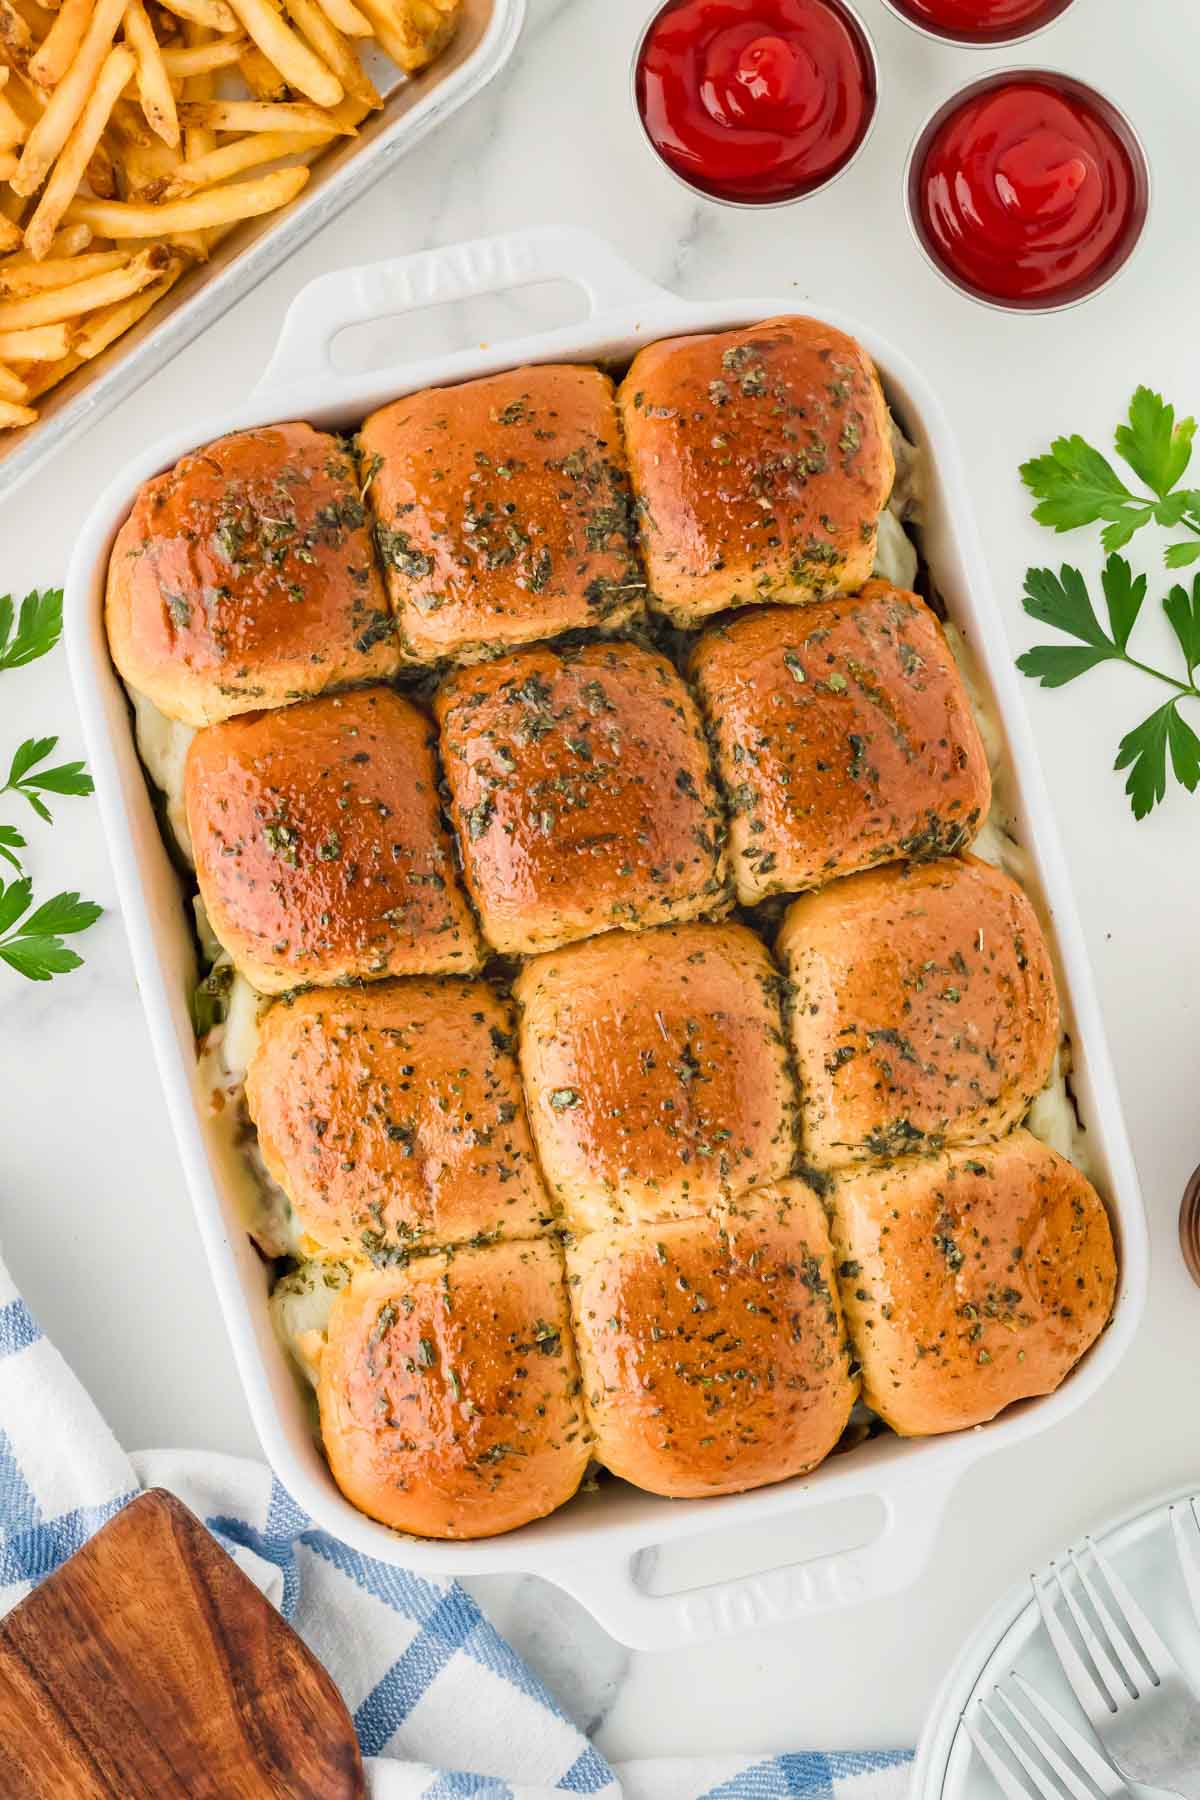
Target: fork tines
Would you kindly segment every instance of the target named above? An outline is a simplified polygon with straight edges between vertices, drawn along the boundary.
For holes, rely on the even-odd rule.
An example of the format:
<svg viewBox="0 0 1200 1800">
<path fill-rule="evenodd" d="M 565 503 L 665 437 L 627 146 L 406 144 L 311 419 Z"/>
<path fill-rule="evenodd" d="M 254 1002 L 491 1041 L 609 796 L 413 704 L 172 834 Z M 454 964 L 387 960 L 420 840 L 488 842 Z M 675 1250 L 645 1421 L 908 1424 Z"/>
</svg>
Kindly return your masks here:
<svg viewBox="0 0 1200 1800">
<path fill-rule="evenodd" d="M 1097 1750 L 1015 1671 L 1011 1677 L 1025 1704 L 998 1686 L 988 1701 L 979 1701 L 977 1712 L 1009 1754 L 1006 1758 L 975 1721 L 965 1717 L 963 1723 L 976 1752 L 1007 1800 L 1123 1800 L 1130 1790 Z M 1008 1716 L 1007 1722 L 1000 1712 L 1001 1701 Z"/>
</svg>

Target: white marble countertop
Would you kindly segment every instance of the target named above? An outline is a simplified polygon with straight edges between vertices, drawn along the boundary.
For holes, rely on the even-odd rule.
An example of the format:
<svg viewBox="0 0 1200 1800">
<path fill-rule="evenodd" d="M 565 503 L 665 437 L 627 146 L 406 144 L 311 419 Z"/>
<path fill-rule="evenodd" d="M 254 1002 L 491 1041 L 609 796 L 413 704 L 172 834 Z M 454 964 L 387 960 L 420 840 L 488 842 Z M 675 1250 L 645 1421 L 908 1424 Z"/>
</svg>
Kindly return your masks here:
<svg viewBox="0 0 1200 1800">
<path fill-rule="evenodd" d="M 628 63 L 645 0 L 534 0 L 516 60 L 495 85 L 130 401 L 0 509 L 0 591 L 61 581 L 73 533 L 101 480 L 136 448 L 187 415 L 232 403 L 263 369 L 287 302 L 316 273 L 521 224 L 579 222 L 602 232 L 657 281 L 694 297 L 773 290 L 817 311 L 824 300 L 870 319 L 926 369 L 963 443 L 998 597 L 1015 651 L 1032 640 L 1018 600 L 1026 564 L 1095 555 L 1094 539 L 1057 541 L 1030 524 L 1015 469 L 1061 429 L 1104 441 L 1135 383 L 1145 381 L 1200 410 L 1196 111 L 1200 96 L 1200 15 L 1188 0 L 1086 0 L 1024 53 L 946 51 L 909 32 L 875 0 L 860 0 L 881 52 L 882 115 L 863 159 L 832 191 L 796 208 L 752 214 L 692 199 L 645 152 L 629 114 Z M 1200 1347 L 1200 1296 L 1186 1279 L 1174 1237 L 1179 1192 L 1200 1155 L 1200 938 L 1200 801 L 1175 790 L 1153 818 L 1135 825 L 1111 763 L 1118 738 L 1158 702 L 1150 682 L 1110 667 L 1060 694 L 1026 691 L 1080 902 L 1154 1233 L 1153 1293 L 1140 1341 L 1104 1391 L 1056 1432 L 975 1468 L 953 1498 L 936 1564 L 911 1594 L 677 1655 L 626 1655 L 573 1604 L 536 1579 L 480 1581 L 480 1596 L 610 1756 L 912 1743 L 935 1685 L 964 1635 L 1008 1584 L 1086 1524 L 1199 1471 L 1200 1435 L 1188 1362 Z M 119 917 L 114 910 L 81 942 L 87 968 L 40 988 L 0 969 L 0 1243 L 26 1295 L 129 1449 L 170 1443 L 257 1454 L 167 1125 Z M 899 172 L 912 132 L 937 99 L 985 68 L 1038 60 L 1091 79 L 1125 105 L 1146 140 L 1157 182 L 1151 227 L 1134 265 L 1103 297 L 1065 314 L 1034 319 L 997 315 L 953 295 L 918 258 L 902 216 Z M 94 805 L 63 800 L 53 832 L 29 824 L 38 892 L 66 885 L 113 906 L 113 883 Z M 26 734 L 59 731 L 68 755 L 81 749 L 62 652 L 2 682 L 0 755 Z M 392 332 L 391 352 L 436 343 L 446 321 L 418 318 Z M 471 336 L 497 336 L 523 313 L 509 301 L 471 322 Z M 734 1533 L 704 1551 L 714 1577 L 749 1549 Z M 1146 618 L 1143 655 L 1165 646 L 1165 627 Z"/>
</svg>

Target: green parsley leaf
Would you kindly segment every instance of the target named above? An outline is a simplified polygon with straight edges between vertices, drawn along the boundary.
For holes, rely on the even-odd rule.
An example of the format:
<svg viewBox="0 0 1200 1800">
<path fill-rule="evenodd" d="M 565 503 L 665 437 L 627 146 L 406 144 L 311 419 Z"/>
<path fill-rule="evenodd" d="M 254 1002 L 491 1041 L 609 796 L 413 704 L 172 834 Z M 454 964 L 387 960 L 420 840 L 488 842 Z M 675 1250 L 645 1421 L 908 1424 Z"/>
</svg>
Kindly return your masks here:
<svg viewBox="0 0 1200 1800">
<path fill-rule="evenodd" d="M 1038 501 L 1032 516 L 1039 522 L 1061 533 L 1101 519 L 1120 520 L 1135 499 L 1106 459 L 1079 435 L 1055 439 L 1047 455 L 1034 458 L 1021 465 L 1021 478 Z"/>
<path fill-rule="evenodd" d="M 1200 738 L 1173 705 L 1168 721 L 1168 737 L 1172 766 L 1176 778 L 1189 793 L 1194 792 L 1200 782 Z"/>
<path fill-rule="evenodd" d="M 1189 417 L 1176 423 L 1174 408 L 1146 386 L 1139 386 L 1130 403 L 1127 423 L 1118 426 L 1114 437 L 1117 452 L 1161 500 L 1176 486 L 1189 465 L 1197 421 Z"/>
<path fill-rule="evenodd" d="M 84 796 L 93 792 L 93 782 L 81 760 L 46 769 L 36 768 L 56 747 L 59 739 L 52 737 L 25 740 L 14 754 L 5 786 L 0 791 L 21 793 L 38 816 L 48 823 L 52 823 L 52 816 L 44 801 L 37 796 L 39 792 Z"/>
<path fill-rule="evenodd" d="M 1022 605 L 1029 616 L 1100 649 L 1103 657 L 1118 654 L 1117 648 L 1106 635 L 1094 611 L 1085 580 L 1078 569 L 1063 564 L 1057 577 L 1051 569 L 1031 569 L 1027 571 Z"/>
<path fill-rule="evenodd" d="M 1194 578 L 1190 593 L 1182 584 L 1175 584 L 1163 601 L 1163 608 L 1182 649 L 1187 665 L 1189 680 L 1200 661 L 1200 574 Z"/>
<path fill-rule="evenodd" d="M 11 595 L 0 596 L 0 669 L 20 667 L 32 662 L 54 648 L 61 636 L 63 593 L 61 589 L 42 591 L 35 590 L 25 596 L 20 608 L 15 636 L 13 632 L 14 604 Z"/>
<path fill-rule="evenodd" d="M 15 827 L 0 823 L 0 857 L 19 873 L 22 866 L 19 858 L 14 852 L 27 847 L 27 840 Z"/>
<path fill-rule="evenodd" d="M 1124 651 L 1146 595 L 1147 579 L 1144 574 L 1134 578 L 1128 562 L 1113 553 L 1108 559 L 1101 576 L 1113 639 L 1120 650 Z"/>
<path fill-rule="evenodd" d="M 1175 701 L 1171 699 L 1121 740 L 1114 766 L 1116 770 L 1130 769 L 1124 789 L 1129 796 L 1135 817 L 1142 820 L 1164 798 L 1166 786 L 1166 762 L 1170 719 L 1175 710 Z"/>
<path fill-rule="evenodd" d="M 1045 646 L 1034 647 L 1017 658 L 1017 667 L 1029 677 L 1036 680 L 1045 688 L 1060 687 L 1088 672 L 1100 663 L 1111 659 L 1108 650 L 1082 646 Z"/>
<path fill-rule="evenodd" d="M 1200 539 L 1193 541 L 1184 541 L 1167 547 L 1164 556 L 1166 566 L 1173 569 L 1188 566 L 1200 558 Z"/>
<path fill-rule="evenodd" d="M 58 894 L 32 912 L 32 882 L 26 876 L 5 885 L 0 881 L 0 935 L 0 960 L 30 980 L 43 981 L 81 966 L 82 957 L 62 943 L 62 936 L 87 929 L 100 916 L 102 909 L 73 892 Z"/>
</svg>

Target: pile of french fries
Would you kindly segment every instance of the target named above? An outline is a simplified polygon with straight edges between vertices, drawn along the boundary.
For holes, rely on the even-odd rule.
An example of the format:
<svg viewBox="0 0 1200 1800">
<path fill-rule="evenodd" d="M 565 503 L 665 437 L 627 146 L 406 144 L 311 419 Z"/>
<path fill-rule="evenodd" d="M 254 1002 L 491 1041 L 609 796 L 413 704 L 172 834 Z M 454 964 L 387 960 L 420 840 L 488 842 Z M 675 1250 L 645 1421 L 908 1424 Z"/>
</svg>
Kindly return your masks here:
<svg viewBox="0 0 1200 1800">
<path fill-rule="evenodd" d="M 430 62 L 454 34 L 461 0 L 0 0 L 0 431 L 26 426 L 37 418 L 36 400 L 129 329 L 239 222 L 283 208 L 300 193 L 317 156 L 336 140 L 351 135 L 383 100 L 358 58 L 356 43 L 371 39 L 408 74 Z"/>
</svg>

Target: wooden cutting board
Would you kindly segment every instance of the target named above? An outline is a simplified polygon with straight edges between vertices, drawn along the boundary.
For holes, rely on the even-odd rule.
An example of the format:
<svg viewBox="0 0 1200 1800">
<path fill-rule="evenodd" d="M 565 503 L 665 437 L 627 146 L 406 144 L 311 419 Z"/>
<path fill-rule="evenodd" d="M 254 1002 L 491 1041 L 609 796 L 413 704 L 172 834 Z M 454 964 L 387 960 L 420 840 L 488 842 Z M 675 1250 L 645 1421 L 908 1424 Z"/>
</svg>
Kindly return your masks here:
<svg viewBox="0 0 1200 1800">
<path fill-rule="evenodd" d="M 367 1795 L 361 1757 L 350 1717 L 335 1684 L 307 1648 L 186 1507 L 165 1490 L 151 1490 L 134 1500 L 0 1623 L 0 1795 L 6 1800 L 351 1800 Z"/>
</svg>

